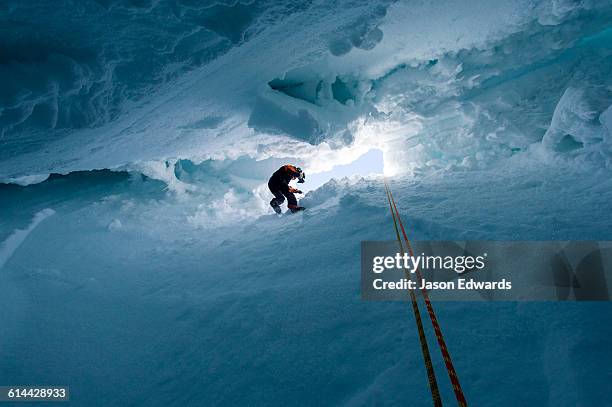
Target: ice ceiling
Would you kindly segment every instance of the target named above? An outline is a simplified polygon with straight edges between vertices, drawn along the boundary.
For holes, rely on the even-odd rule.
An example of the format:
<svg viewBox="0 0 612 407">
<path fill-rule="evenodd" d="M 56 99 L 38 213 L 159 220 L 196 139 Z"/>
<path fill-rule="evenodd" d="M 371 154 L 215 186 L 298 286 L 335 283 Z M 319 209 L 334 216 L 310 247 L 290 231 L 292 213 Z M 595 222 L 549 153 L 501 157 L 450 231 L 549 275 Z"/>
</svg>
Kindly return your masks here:
<svg viewBox="0 0 612 407">
<path fill-rule="evenodd" d="M 612 1 L 531 0 L 415 1 L 193 1 L 103 0 L 99 1 L 12 1 L 0 2 L 0 182 L 37 182 L 48 174 L 103 168 L 137 170 L 158 179 L 172 178 L 167 169 L 186 159 L 196 164 L 208 160 L 234 160 L 244 156 L 256 161 L 292 159 L 312 172 L 329 171 L 333 165 L 346 165 L 373 148 L 384 152 L 385 171 L 411 173 L 442 169 L 483 168 L 513 155 L 528 154 L 537 160 L 566 159 L 574 163 L 610 164 L 612 122 Z"/>
</svg>

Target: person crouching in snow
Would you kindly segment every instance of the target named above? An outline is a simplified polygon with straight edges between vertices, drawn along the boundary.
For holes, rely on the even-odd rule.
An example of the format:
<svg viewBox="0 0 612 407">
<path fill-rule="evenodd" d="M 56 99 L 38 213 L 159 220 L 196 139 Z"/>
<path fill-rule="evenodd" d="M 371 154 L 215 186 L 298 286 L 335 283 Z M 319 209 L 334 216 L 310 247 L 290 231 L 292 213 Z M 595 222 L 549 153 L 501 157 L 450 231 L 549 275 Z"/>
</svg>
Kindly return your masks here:
<svg viewBox="0 0 612 407">
<path fill-rule="evenodd" d="M 274 197 L 269 203 L 277 214 L 281 214 L 281 210 L 280 206 L 284 201 L 286 196 L 288 203 L 288 207 L 291 212 L 294 213 L 305 209 L 306 208 L 298 206 L 296 198 L 294 194 L 297 193 L 301 194 L 303 192 L 288 185 L 293 179 L 298 179 L 298 183 L 305 183 L 305 173 L 298 167 L 291 165 L 284 165 L 272 174 L 268 182 L 268 186 Z"/>
</svg>

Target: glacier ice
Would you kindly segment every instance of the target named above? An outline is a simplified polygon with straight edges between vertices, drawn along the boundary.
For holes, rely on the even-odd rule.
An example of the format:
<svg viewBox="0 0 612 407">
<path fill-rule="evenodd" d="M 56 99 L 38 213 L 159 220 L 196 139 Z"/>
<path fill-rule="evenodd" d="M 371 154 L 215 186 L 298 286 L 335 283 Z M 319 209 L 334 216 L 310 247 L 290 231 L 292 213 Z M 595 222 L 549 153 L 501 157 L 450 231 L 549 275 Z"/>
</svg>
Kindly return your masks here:
<svg viewBox="0 0 612 407">
<path fill-rule="evenodd" d="M 21 383 L 69 383 L 76 405 L 236 405 L 423 404 L 429 402 L 419 351 L 413 352 L 417 339 L 403 303 L 368 304 L 358 301 L 359 240 L 393 238 L 380 172 L 389 179 L 409 231 L 415 239 L 610 240 L 612 194 L 612 0 L 343 1 L 167 1 L 97 0 L 77 2 L 0 2 L 0 309 L 0 317 L 0 375 Z M 471 405 L 600 405 L 607 395 L 607 367 L 612 360 L 608 304 L 506 304 L 441 304 L 436 307 Z M 277 218 L 268 205 L 267 176 L 287 162 L 306 169 L 305 213 Z M 376 155 L 375 171 L 363 170 L 363 156 Z M 452 397 L 446 377 L 440 377 L 444 399 Z M 444 363 L 434 352 L 436 369 Z"/>
<path fill-rule="evenodd" d="M 331 6 L 326 2 L 247 2 L 198 4 L 161 2 L 135 4 L 128 2 L 88 3 L 75 11 L 36 3 L 6 3 L 1 12 L 5 21 L 34 20 L 46 40 L 31 35 L 26 26 L 7 25 L 3 35 L 6 46 L 3 55 L 2 140 L 0 178 L 5 182 L 24 176 L 104 168 L 121 169 L 134 163 L 186 159 L 197 163 L 209 159 L 233 159 L 245 155 L 263 159 L 296 151 L 309 162 L 320 147 L 343 148 L 368 137 L 359 130 L 372 125 L 375 131 L 391 126 L 405 134 L 406 143 L 388 143 L 387 134 L 376 134 L 383 144 L 394 144 L 385 158 L 389 165 L 409 171 L 455 167 L 483 167 L 541 141 L 565 90 L 601 86 L 599 92 L 587 92 L 600 113 L 609 105 L 609 39 L 610 1 L 545 1 L 477 1 L 467 7 L 459 2 L 395 3 L 352 2 L 349 8 L 341 2 Z M 132 19 L 139 21 L 128 29 L 116 29 Z M 219 23 L 232 20 L 232 28 L 220 28 Z M 339 43 L 344 43 L 347 52 L 336 51 Z M 72 23 L 70 34 L 61 27 Z M 394 165 L 408 159 L 410 166 Z M 372 149 L 377 143 L 367 139 Z"/>
</svg>

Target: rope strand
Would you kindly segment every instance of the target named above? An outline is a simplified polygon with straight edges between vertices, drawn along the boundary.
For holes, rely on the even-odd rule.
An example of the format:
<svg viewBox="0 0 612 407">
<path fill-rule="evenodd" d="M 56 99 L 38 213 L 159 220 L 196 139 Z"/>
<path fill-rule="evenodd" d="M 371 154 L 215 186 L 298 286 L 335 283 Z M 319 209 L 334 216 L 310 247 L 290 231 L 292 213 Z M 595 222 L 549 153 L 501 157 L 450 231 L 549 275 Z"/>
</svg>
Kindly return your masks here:
<svg viewBox="0 0 612 407">
<path fill-rule="evenodd" d="M 436 316 L 428 294 L 426 289 L 422 288 L 422 295 L 438 342 L 453 390 L 459 406 L 464 407 L 468 406 L 465 396 L 462 389 L 448 349 L 443 336 L 442 331 Z M 385 188 L 387 193 L 387 197 L 393 207 L 395 228 L 397 233 L 397 223 L 395 217 L 396 216 L 400 226 L 404 240 L 410 256 L 414 256 L 413 250 L 400 217 L 393 195 L 385 178 Z M 417 267 L 416 274 L 418 279 L 422 281 L 422 276 Z M 414 295 L 411 289 L 411 294 Z"/>
<path fill-rule="evenodd" d="M 429 385 L 432 397 L 433 403 L 435 407 L 442 407 L 442 402 L 435 374 L 427 341 L 424 330 L 421 316 L 416 297 L 413 290 L 408 290 L 410 295 L 412 307 L 418 332 L 421 349 L 427 373 Z M 402 256 L 404 254 L 404 250 L 401 238 L 398 229 L 396 215 L 393 210 L 391 199 L 390 191 L 385 181 L 385 187 L 387 194 L 387 199 L 389 203 L 389 207 L 393 218 L 395 232 Z M 409 273 L 404 269 L 407 278 L 410 278 Z"/>
</svg>

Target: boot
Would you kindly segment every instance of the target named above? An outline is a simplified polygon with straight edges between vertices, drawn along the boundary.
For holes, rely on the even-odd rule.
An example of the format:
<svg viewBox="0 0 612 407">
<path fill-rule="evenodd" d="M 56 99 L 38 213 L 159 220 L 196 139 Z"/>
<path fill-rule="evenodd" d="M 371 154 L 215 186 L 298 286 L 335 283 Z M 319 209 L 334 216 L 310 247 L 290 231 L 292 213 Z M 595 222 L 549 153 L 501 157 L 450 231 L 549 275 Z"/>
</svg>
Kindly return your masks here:
<svg viewBox="0 0 612 407">
<path fill-rule="evenodd" d="M 271 208 L 272 207 L 276 214 L 281 214 L 282 212 L 282 211 L 279 204 L 278 204 L 276 200 L 273 199 L 270 203 Z"/>
<path fill-rule="evenodd" d="M 293 213 L 294 213 L 305 210 L 307 208 L 295 205 L 289 205 L 289 210 Z"/>
</svg>

